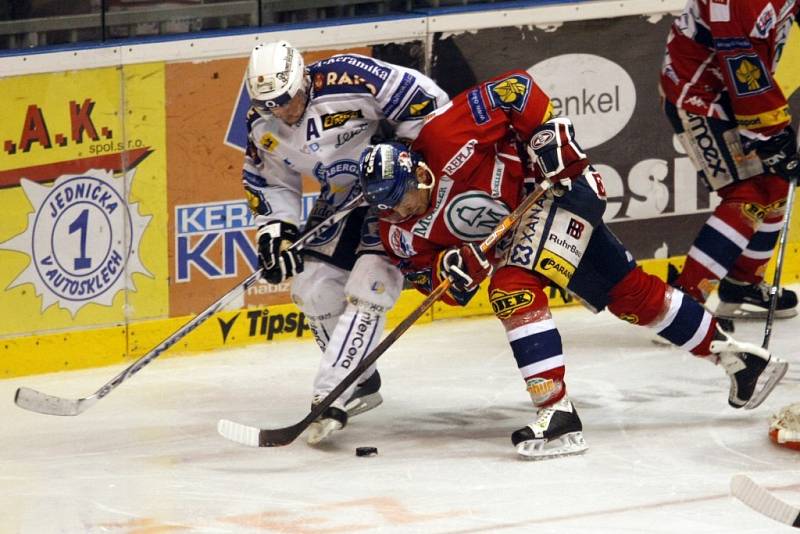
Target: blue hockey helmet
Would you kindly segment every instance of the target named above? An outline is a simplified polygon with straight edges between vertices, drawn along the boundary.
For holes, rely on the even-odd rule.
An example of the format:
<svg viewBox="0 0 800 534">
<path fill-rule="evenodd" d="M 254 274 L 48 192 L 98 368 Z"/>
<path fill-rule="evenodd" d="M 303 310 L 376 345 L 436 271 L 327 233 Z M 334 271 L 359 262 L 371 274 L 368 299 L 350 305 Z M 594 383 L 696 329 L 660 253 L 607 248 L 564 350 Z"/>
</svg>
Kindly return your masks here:
<svg viewBox="0 0 800 534">
<path fill-rule="evenodd" d="M 416 168 L 422 160 L 419 154 L 412 151 L 403 144 L 395 142 L 390 142 L 369 146 L 362 152 L 359 165 L 361 186 L 365 198 L 369 204 L 381 210 L 388 210 L 394 208 L 410 188 L 417 188 Z"/>
</svg>

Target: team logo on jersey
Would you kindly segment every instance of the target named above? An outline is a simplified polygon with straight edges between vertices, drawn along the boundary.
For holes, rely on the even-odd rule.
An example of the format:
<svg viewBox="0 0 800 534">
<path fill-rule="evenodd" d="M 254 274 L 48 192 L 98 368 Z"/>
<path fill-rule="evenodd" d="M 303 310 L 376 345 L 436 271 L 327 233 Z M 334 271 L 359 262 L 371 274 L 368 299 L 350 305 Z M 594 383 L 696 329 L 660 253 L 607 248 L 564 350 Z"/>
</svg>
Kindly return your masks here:
<svg viewBox="0 0 800 534">
<path fill-rule="evenodd" d="M 269 152 L 273 152 L 277 148 L 280 143 L 274 136 L 271 132 L 267 132 L 260 138 L 259 143 L 263 148 Z"/>
<path fill-rule="evenodd" d="M 487 83 L 487 89 L 492 107 L 507 109 L 511 108 L 522 112 L 530 93 L 530 79 L 520 76 L 512 76 L 496 82 Z"/>
<path fill-rule="evenodd" d="M 454 196 L 447 206 L 443 217 L 447 228 L 453 235 L 463 241 L 473 241 L 482 239 L 489 235 L 499 223 L 510 211 L 506 205 L 499 201 L 491 198 L 487 193 L 480 191 L 469 191 Z"/>
<path fill-rule="evenodd" d="M 494 313 L 498 318 L 503 319 L 507 318 L 520 309 L 528 306 L 534 302 L 535 297 L 532 291 L 527 290 L 523 290 L 511 292 L 506 292 L 495 288 L 491 293 L 489 298 Z"/>
<path fill-rule="evenodd" d="M 412 245 L 413 237 L 411 233 L 397 226 L 393 225 L 390 228 L 388 236 L 391 249 L 395 255 L 401 258 L 409 258 L 417 254 Z"/>
<path fill-rule="evenodd" d="M 262 193 L 257 189 L 253 189 L 249 187 L 245 186 L 245 194 L 248 206 L 254 215 L 268 215 L 273 212 L 270 205 L 266 200 Z"/>
<path fill-rule="evenodd" d="M 435 98 L 427 93 L 421 88 L 417 87 L 403 109 L 398 115 L 397 120 L 401 121 L 411 119 L 420 118 L 425 116 L 435 109 L 436 105 Z"/>
<path fill-rule="evenodd" d="M 320 117 L 322 124 L 323 130 L 327 130 L 343 126 L 349 121 L 354 118 L 363 118 L 363 114 L 361 110 L 346 110 L 344 111 L 329 114 L 325 114 Z"/>
<path fill-rule="evenodd" d="M 744 54 L 730 58 L 726 58 L 727 65 L 735 85 L 736 94 L 740 96 L 749 96 L 762 93 L 768 91 L 772 86 L 770 79 L 764 66 L 760 58 L 755 54 Z"/>
</svg>

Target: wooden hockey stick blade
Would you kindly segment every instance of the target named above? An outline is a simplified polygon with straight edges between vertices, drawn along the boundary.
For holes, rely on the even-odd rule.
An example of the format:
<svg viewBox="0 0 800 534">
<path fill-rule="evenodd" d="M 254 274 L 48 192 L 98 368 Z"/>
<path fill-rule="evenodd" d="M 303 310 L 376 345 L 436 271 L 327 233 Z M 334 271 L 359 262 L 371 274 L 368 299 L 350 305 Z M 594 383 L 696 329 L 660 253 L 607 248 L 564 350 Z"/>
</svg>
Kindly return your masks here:
<svg viewBox="0 0 800 534">
<path fill-rule="evenodd" d="M 260 279 L 263 270 L 259 268 L 202 312 L 193 318 L 151 350 L 123 370 L 89 397 L 78 399 L 68 399 L 47 394 L 28 388 L 18 388 L 15 394 L 15 404 L 24 409 L 48 415 L 75 416 L 82 413 L 127 380 L 216 313 L 226 307 Z M 354 209 L 362 205 L 363 195 L 358 195 L 322 222 L 305 232 L 289 248 L 299 248 L 323 231 L 344 218 Z"/>
<path fill-rule="evenodd" d="M 86 398 L 76 399 L 68 399 L 46 394 L 30 388 L 20 387 L 16 392 L 14 401 L 16 405 L 24 409 L 35 412 L 48 415 L 65 416 L 73 416 L 78 415 L 93 405 L 99 399 L 94 395 Z"/>
<path fill-rule="evenodd" d="M 800 529 L 800 508 L 791 505 L 783 501 L 745 475 L 734 475 L 731 480 L 731 491 L 732 495 L 754 510 L 776 521 L 795 527 Z"/>
<path fill-rule="evenodd" d="M 450 286 L 450 280 L 445 280 L 414 310 L 367 355 L 325 398 L 313 407 L 303 420 L 291 426 L 273 429 L 266 429 L 250 426 L 224 419 L 219 421 L 217 429 L 222 437 L 241 444 L 253 447 L 269 447 L 284 446 L 291 443 L 338 398 L 355 381 L 422 315 L 431 307 Z"/>
<path fill-rule="evenodd" d="M 266 429 L 250 426 L 224 419 L 219 421 L 217 429 L 220 436 L 235 442 L 253 447 L 266 447 L 285 446 L 292 442 L 315 420 L 392 345 L 407 330 L 449 289 L 451 283 L 450 279 L 445 279 L 427 296 L 419 306 L 415 309 L 366 356 L 359 363 L 325 398 L 313 407 L 303 420 L 291 426 L 273 429 Z M 513 212 L 505 217 L 480 244 L 481 251 L 485 253 L 492 248 L 509 229 L 513 227 L 525 212 L 529 210 L 551 185 L 546 181 L 521 202 Z"/>
</svg>

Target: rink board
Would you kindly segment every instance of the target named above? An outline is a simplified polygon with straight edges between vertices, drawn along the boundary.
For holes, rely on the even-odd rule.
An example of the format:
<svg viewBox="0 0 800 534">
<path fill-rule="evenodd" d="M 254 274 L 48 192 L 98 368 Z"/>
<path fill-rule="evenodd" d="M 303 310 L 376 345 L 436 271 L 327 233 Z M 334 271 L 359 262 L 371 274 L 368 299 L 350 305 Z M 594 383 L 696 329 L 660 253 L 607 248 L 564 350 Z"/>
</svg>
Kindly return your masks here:
<svg viewBox="0 0 800 534">
<path fill-rule="evenodd" d="M 257 267 L 252 219 L 242 196 L 239 174 L 244 146 L 242 75 L 252 43 L 274 39 L 278 34 L 261 29 L 219 36 L 196 34 L 167 40 L 0 56 L 0 95 L 7 104 L 0 130 L 3 140 L 0 160 L 0 298 L 0 378 L 134 361 L 152 349 Z M 678 148 L 659 110 L 654 87 L 671 13 L 683 7 L 683 0 L 628 0 L 489 10 L 472 8 L 422 11 L 395 18 L 337 26 L 281 28 L 279 35 L 301 48 L 307 63 L 340 52 L 352 52 L 410 66 L 431 74 L 450 95 L 508 68 L 528 69 L 574 121 L 582 143 L 603 176 L 609 198 L 605 221 L 647 269 L 664 276 L 666 257 L 681 257 L 716 201 L 697 181 L 691 162 Z M 213 317 L 170 349 L 166 356 L 263 341 L 310 339 L 306 321 L 288 297 L 288 285 L 258 284 L 225 312 Z M 778 73 L 795 115 L 800 115 L 800 44 L 794 28 Z M 464 309 L 437 304 L 420 321 L 492 313 L 483 293 Z M 786 283 L 797 282 L 797 216 L 795 212 L 784 276 Z M 423 297 L 408 289 L 390 315 L 390 328 L 410 313 Z M 316 180 L 305 177 L 304 217 L 316 198 Z M 568 304 L 552 291 L 553 307 Z M 622 37 L 637 46 L 616 47 Z"/>
</svg>

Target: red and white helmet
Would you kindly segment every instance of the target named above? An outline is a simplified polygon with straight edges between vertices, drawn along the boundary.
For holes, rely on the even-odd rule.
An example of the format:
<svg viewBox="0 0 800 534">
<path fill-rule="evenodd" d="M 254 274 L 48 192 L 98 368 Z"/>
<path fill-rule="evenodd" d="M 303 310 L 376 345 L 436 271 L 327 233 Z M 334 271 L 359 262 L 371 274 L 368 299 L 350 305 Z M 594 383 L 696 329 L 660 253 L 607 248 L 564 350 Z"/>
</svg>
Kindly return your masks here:
<svg viewBox="0 0 800 534">
<path fill-rule="evenodd" d="M 287 104 L 304 86 L 305 70 L 304 62 L 301 53 L 284 40 L 257 45 L 251 53 L 246 73 L 245 85 L 253 107 L 261 114 L 269 114 L 269 109 Z"/>
</svg>

